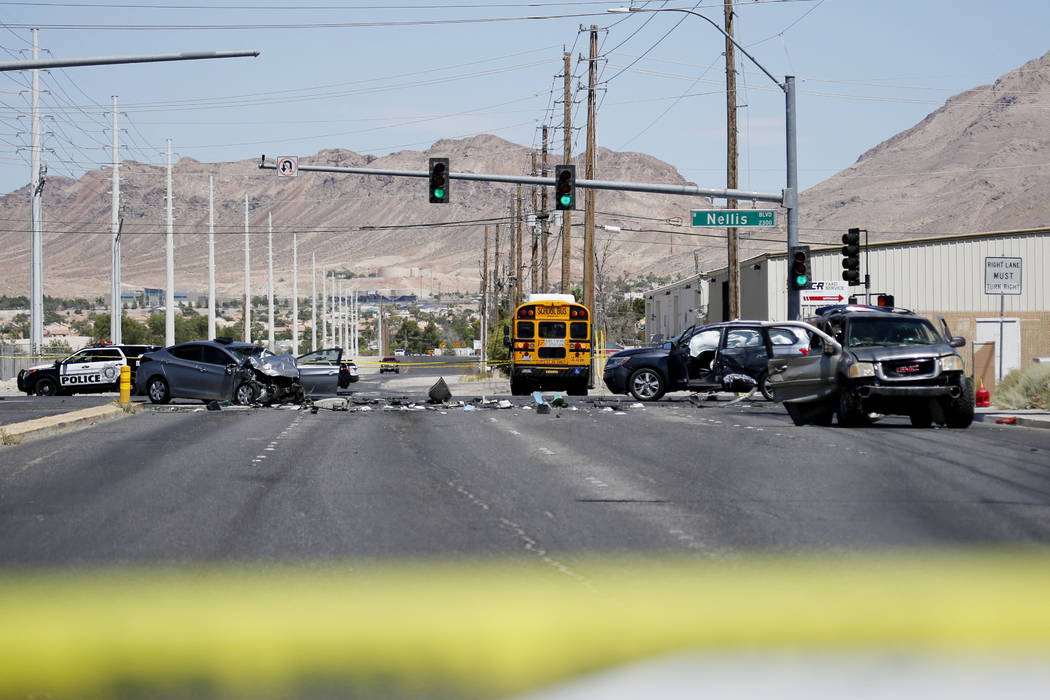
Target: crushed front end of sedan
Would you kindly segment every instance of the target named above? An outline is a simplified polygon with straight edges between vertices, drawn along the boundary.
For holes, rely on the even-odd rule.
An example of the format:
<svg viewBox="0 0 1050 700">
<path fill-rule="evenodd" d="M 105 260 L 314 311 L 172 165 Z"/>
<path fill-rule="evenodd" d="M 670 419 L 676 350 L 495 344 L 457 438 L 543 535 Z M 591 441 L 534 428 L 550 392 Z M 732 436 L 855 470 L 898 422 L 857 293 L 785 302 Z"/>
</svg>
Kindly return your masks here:
<svg viewBox="0 0 1050 700">
<path fill-rule="evenodd" d="M 291 354 L 271 355 L 259 355 L 251 354 L 242 368 L 250 377 L 255 389 L 255 402 L 264 405 L 270 405 L 276 403 L 301 403 L 306 399 L 295 358 Z"/>
</svg>

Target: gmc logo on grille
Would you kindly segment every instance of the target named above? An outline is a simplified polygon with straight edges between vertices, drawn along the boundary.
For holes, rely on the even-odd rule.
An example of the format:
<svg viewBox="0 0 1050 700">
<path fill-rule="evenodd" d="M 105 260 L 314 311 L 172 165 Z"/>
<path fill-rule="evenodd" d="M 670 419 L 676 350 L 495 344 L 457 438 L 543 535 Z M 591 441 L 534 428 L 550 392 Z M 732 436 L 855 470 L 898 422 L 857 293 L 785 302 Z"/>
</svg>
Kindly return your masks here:
<svg viewBox="0 0 1050 700">
<path fill-rule="evenodd" d="M 904 374 L 914 374 L 920 372 L 920 366 L 915 364 L 898 367 L 896 370 L 897 375 Z"/>
</svg>

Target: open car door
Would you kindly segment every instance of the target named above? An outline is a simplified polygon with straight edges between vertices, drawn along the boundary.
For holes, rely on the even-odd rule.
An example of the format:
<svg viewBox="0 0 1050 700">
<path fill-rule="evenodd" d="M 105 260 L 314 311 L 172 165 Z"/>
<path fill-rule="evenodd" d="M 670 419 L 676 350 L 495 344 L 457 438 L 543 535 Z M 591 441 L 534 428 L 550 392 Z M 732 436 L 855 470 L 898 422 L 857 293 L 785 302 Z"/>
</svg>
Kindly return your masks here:
<svg viewBox="0 0 1050 700">
<path fill-rule="evenodd" d="M 811 341 L 808 353 L 773 357 L 769 359 L 767 365 L 773 393 L 777 401 L 788 402 L 818 402 L 828 400 L 838 389 L 835 374 L 843 348 L 834 338 L 808 323 L 797 321 L 781 321 L 767 325 L 779 327 L 800 327 L 810 333 Z"/>
<path fill-rule="evenodd" d="M 299 356 L 296 361 L 299 369 L 300 381 L 306 395 L 333 395 L 337 394 L 341 358 L 343 352 L 342 348 L 325 348 Z"/>
</svg>

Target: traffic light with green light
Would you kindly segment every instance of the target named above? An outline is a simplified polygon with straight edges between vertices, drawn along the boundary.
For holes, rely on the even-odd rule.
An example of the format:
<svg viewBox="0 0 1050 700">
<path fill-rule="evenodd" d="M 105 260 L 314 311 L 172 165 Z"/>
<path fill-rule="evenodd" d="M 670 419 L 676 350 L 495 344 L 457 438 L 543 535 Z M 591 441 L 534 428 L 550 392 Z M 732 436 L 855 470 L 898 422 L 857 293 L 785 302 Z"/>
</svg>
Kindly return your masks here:
<svg viewBox="0 0 1050 700">
<path fill-rule="evenodd" d="M 449 158 L 429 158 L 429 203 L 447 203 L 449 200 L 449 189 L 448 185 L 449 175 Z"/>
<path fill-rule="evenodd" d="M 850 228 L 847 233 L 842 236 L 843 247 L 841 247 L 843 272 L 842 277 L 850 286 L 861 285 L 859 268 L 860 266 L 859 258 L 860 248 L 860 228 Z"/>
<path fill-rule="evenodd" d="M 575 210 L 575 165 L 555 165 L 555 202 L 557 210 Z"/>
<path fill-rule="evenodd" d="M 812 281 L 812 277 L 810 265 L 810 250 L 808 246 L 795 246 L 790 249 L 788 261 L 789 265 L 789 285 L 791 289 L 800 290 L 809 288 Z"/>
</svg>

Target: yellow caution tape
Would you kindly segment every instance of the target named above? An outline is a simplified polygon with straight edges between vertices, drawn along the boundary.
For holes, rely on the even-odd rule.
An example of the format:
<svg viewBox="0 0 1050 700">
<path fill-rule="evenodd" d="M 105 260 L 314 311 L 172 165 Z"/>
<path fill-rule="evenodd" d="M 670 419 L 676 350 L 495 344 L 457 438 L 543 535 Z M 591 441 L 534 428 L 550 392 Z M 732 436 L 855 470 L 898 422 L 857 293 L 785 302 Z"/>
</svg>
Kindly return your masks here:
<svg viewBox="0 0 1050 700">
<path fill-rule="evenodd" d="M 582 673 L 676 650 L 900 648 L 968 653 L 1050 652 L 1050 555 L 1027 552 L 934 555 L 926 552 L 910 556 L 651 561 L 634 559 L 576 562 L 544 555 L 544 564 L 516 561 L 319 568 L 190 569 L 6 572 L 0 578 L 0 697 L 104 697 L 109 695 L 283 697 L 309 688 L 342 688 L 336 695 L 396 695 L 426 688 L 429 695 L 503 696 Z"/>
</svg>

